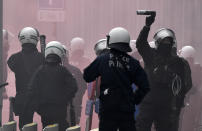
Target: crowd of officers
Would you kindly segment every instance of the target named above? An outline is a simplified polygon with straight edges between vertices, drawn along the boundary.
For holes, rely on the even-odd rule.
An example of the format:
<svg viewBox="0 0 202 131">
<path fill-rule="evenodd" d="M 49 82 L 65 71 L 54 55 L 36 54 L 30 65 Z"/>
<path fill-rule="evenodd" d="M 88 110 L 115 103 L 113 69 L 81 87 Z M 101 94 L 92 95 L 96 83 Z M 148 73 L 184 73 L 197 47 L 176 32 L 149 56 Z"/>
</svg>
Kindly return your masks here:
<svg viewBox="0 0 202 131">
<path fill-rule="evenodd" d="M 99 131 L 115 131 L 119 128 L 119 131 L 150 131 L 153 126 L 158 131 L 178 131 L 185 124 L 189 124 L 190 120 L 186 116 L 186 112 L 192 112 L 184 108 L 187 104 L 192 105 L 193 109 L 200 112 L 199 108 L 191 101 L 184 101 L 187 96 L 195 101 L 200 102 L 200 98 L 201 72 L 201 66 L 195 63 L 193 55 L 196 50 L 190 46 L 185 46 L 178 53 L 177 48 L 177 42 L 174 31 L 167 28 L 163 28 L 157 31 L 154 36 L 154 42 L 151 43 L 147 41 L 151 25 L 155 20 L 155 15 L 146 17 L 145 25 L 142 29 L 136 41 L 130 39 L 130 35 L 126 29 L 118 27 L 111 30 L 105 39 L 99 40 L 95 46 L 96 59 L 91 63 L 84 55 L 84 39 L 76 37 L 71 42 L 71 56 L 66 46 L 57 41 L 51 41 L 46 46 L 44 55 L 37 50 L 37 44 L 39 40 L 39 33 L 36 28 L 29 27 L 23 28 L 19 33 L 18 37 L 22 47 L 22 50 L 10 56 L 7 62 L 8 66 L 15 75 L 16 89 L 16 94 L 14 104 L 14 114 L 19 117 L 19 128 L 21 129 L 24 125 L 32 122 L 34 113 L 37 112 L 41 117 L 41 121 L 44 127 L 51 124 L 58 123 L 60 131 L 64 131 L 67 127 L 79 124 L 82 106 L 82 98 L 86 89 L 86 83 L 95 82 L 99 77 L 99 86 L 95 86 L 99 89 Z M 137 108 L 139 114 L 134 117 L 134 113 Z M 191 130 L 197 126 L 190 125 Z M 197 94 L 194 98 L 191 94 Z M 191 115 L 196 115 L 194 111 Z M 185 121 L 182 119 L 185 115 Z"/>
</svg>

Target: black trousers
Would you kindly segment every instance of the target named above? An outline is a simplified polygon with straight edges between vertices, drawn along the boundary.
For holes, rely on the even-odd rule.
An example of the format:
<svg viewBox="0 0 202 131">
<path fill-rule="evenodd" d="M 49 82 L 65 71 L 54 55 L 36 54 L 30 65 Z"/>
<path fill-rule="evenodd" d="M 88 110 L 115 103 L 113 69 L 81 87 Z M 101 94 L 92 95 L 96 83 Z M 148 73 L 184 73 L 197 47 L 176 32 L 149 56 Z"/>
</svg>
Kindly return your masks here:
<svg viewBox="0 0 202 131">
<path fill-rule="evenodd" d="M 170 107 L 166 107 L 149 104 L 141 104 L 139 108 L 139 113 L 136 120 L 136 125 L 137 131 L 151 131 L 152 125 L 153 123 L 156 130 L 157 131 L 178 131 L 179 125 L 179 118 L 181 109 L 173 109 Z"/>
<path fill-rule="evenodd" d="M 49 125 L 56 124 L 56 123 L 59 124 L 59 131 L 65 131 L 69 126 L 69 125 L 66 119 L 67 111 L 67 105 L 43 105 L 45 106 L 41 106 L 38 112 L 40 115 L 41 116 L 41 120 L 43 127 L 44 128 Z"/>
<path fill-rule="evenodd" d="M 50 116 L 42 115 L 41 114 L 41 119 L 43 127 L 44 129 L 47 125 L 56 124 L 56 123 L 59 124 L 59 131 L 64 131 L 68 128 L 68 124 L 65 117 L 57 117 L 53 115 L 54 116 L 48 115 Z"/>
<path fill-rule="evenodd" d="M 20 113 L 19 116 L 19 129 L 21 130 L 23 127 L 25 125 L 33 122 L 33 118 L 34 112 L 27 112 L 29 113 L 24 114 L 26 113 Z"/>
<path fill-rule="evenodd" d="M 107 113 L 99 114 L 99 120 L 100 118 L 99 125 L 99 131 L 117 131 L 118 128 L 119 130 L 120 131 L 136 131 L 135 125 L 134 114 L 135 113 L 123 113 L 119 112 L 121 113 Z"/>
</svg>

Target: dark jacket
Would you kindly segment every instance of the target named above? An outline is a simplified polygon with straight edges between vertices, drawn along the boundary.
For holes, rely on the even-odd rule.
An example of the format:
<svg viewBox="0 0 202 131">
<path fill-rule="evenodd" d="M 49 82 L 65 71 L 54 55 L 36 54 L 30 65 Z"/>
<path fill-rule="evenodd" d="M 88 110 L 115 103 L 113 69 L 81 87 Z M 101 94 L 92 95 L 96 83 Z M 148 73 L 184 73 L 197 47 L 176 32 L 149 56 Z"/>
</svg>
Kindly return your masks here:
<svg viewBox="0 0 202 131">
<path fill-rule="evenodd" d="M 168 55 L 167 57 L 163 57 L 158 54 L 156 50 L 150 47 L 147 40 L 150 28 L 149 28 L 145 26 L 140 33 L 138 38 L 136 42 L 136 46 L 144 61 L 145 65 L 145 70 L 147 73 L 151 87 L 151 90 L 142 103 L 147 102 L 151 102 L 155 103 L 159 106 L 165 105 L 167 107 L 172 107 L 171 105 L 176 104 L 174 105 L 179 107 L 183 105 L 183 101 L 186 94 L 190 89 L 192 86 L 191 71 L 188 63 L 186 60 L 175 55 Z"/>
<path fill-rule="evenodd" d="M 67 69 L 59 64 L 55 63 L 50 63 L 46 62 L 45 64 L 39 67 L 33 76 L 33 77 L 30 84 L 29 93 L 29 98 L 34 99 L 34 100 L 38 107 L 39 109 L 42 105 L 44 107 L 45 105 L 66 106 L 73 98 L 77 90 L 77 86 L 76 81 L 75 79 Z"/>
<path fill-rule="evenodd" d="M 10 57 L 7 62 L 8 65 L 10 69 L 14 72 L 16 81 L 16 94 L 22 92 L 24 92 L 27 88 L 27 84 L 29 83 L 30 79 L 35 71 L 40 65 L 44 63 L 45 60 L 43 55 L 39 52 L 38 51 L 36 47 L 32 47 L 26 48 L 28 47 L 23 47 L 22 51 L 21 51 L 10 56 Z"/>
<path fill-rule="evenodd" d="M 149 89 L 149 85 L 146 74 L 140 65 L 138 61 L 133 58 L 125 53 L 114 50 L 110 50 L 110 52 L 108 53 L 103 54 L 99 56 L 84 70 L 84 76 L 83 76 L 86 81 L 87 82 L 91 82 L 95 80 L 98 76 L 101 76 L 100 95 L 100 112 L 107 112 L 112 110 L 117 111 L 134 112 L 134 103 L 139 104 L 148 91 Z M 133 82 L 134 83 L 139 87 L 135 94 L 134 98 L 131 86 Z"/>
<path fill-rule="evenodd" d="M 23 50 L 19 52 L 15 54 L 14 54 L 8 59 L 7 63 L 10 69 L 14 72 L 15 76 L 16 88 L 16 93 L 14 105 L 14 109 L 15 115 L 20 115 L 23 111 L 24 99 L 25 101 L 26 96 L 26 92 L 28 88 L 29 83 L 32 76 L 36 70 L 40 65 L 44 63 L 45 60 L 43 55 L 42 54 L 38 52 L 37 48 L 32 44 L 24 44 L 22 49 Z"/>
</svg>

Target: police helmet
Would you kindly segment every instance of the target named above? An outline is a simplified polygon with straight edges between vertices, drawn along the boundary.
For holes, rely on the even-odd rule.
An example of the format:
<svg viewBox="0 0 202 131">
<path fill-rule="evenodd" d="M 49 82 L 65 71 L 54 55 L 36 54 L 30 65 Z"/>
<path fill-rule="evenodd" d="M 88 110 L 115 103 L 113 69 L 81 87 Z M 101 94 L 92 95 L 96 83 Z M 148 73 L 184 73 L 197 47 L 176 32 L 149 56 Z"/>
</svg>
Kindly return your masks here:
<svg viewBox="0 0 202 131">
<path fill-rule="evenodd" d="M 71 48 L 70 46 L 72 52 L 73 52 L 77 50 L 83 50 L 85 45 L 84 43 L 85 43 L 83 39 L 79 37 L 76 37 L 72 39 L 71 42 L 71 46 L 70 44 Z"/>
<path fill-rule="evenodd" d="M 61 45 L 63 46 L 64 53 L 63 56 L 67 56 L 68 57 L 69 56 L 69 52 L 66 46 L 65 45 Z"/>
<path fill-rule="evenodd" d="M 166 38 L 171 38 L 171 44 L 170 42 L 171 46 L 177 45 L 176 44 L 176 40 L 175 33 L 170 29 L 166 28 L 162 28 L 158 30 L 155 34 L 153 38 L 155 43 L 156 48 L 158 48 L 161 43 L 162 45 L 162 40 Z"/>
<path fill-rule="evenodd" d="M 64 56 L 65 52 L 63 47 L 61 43 L 57 41 L 53 41 L 49 42 L 46 46 L 45 51 L 45 59 L 48 55 L 53 54 L 54 54 L 60 57 L 61 58 Z"/>
<path fill-rule="evenodd" d="M 180 56 L 186 59 L 187 58 L 194 58 L 195 56 L 196 50 L 191 46 L 186 46 L 182 47 L 182 48 L 179 52 Z"/>
<path fill-rule="evenodd" d="M 18 38 L 22 45 L 25 44 L 30 43 L 36 45 L 37 45 L 39 38 L 39 33 L 37 29 L 30 27 L 26 27 L 24 28 L 19 32 L 18 37 Z"/>
<path fill-rule="evenodd" d="M 117 27 L 115 28 L 114 28 L 110 31 L 108 37 L 109 35 L 108 42 L 109 40 L 108 46 L 109 48 L 118 50 L 124 52 L 131 52 L 132 50 L 129 44 L 130 44 L 130 37 L 129 32 L 125 29 L 121 27 Z"/>
<path fill-rule="evenodd" d="M 94 48 L 94 52 L 95 50 L 96 55 L 100 55 L 103 51 L 108 49 L 107 44 L 107 40 L 105 39 L 101 39 L 95 44 Z"/>
</svg>

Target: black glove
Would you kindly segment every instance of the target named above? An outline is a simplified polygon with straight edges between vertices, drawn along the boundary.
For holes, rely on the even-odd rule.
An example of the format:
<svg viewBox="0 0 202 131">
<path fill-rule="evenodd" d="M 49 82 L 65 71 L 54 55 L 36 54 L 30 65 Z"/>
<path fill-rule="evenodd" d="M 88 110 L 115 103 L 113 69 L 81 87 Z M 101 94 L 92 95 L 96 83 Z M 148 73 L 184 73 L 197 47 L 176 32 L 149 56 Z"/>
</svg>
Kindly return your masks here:
<svg viewBox="0 0 202 131">
<path fill-rule="evenodd" d="M 146 26 L 149 26 L 150 27 L 155 20 L 155 16 L 157 15 L 151 15 L 147 17 L 146 18 Z"/>
</svg>

